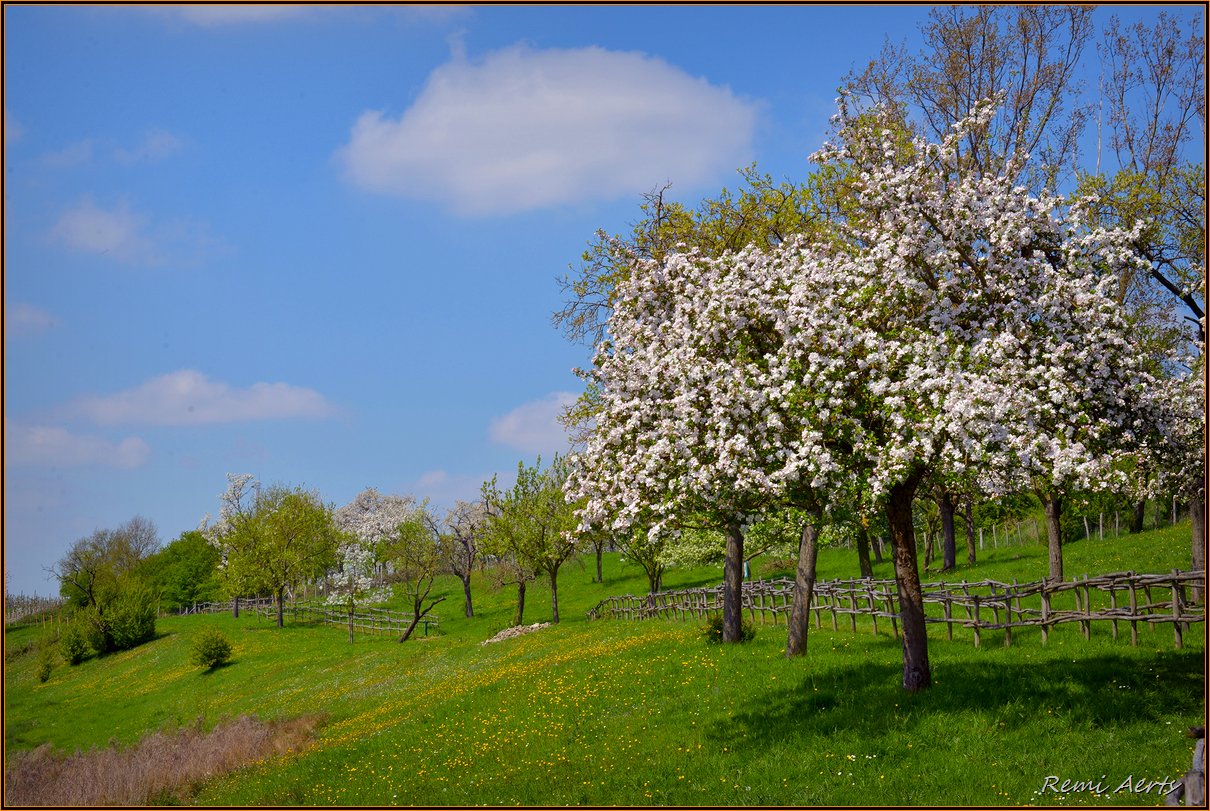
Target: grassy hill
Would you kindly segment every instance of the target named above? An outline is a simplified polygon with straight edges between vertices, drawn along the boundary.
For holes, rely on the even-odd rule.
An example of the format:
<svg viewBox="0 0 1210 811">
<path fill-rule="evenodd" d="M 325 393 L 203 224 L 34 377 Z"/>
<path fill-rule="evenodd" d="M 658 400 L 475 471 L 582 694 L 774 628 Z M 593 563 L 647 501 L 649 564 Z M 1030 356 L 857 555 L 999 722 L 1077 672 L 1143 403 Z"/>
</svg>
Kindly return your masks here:
<svg viewBox="0 0 1210 811">
<path fill-rule="evenodd" d="M 1204 719 L 1204 624 L 1195 624 L 1177 651 L 1169 627 L 1142 628 L 1138 649 L 1097 624 L 1088 643 L 1074 625 L 1055 629 L 1044 647 L 1037 634 L 1017 633 L 1010 649 L 989 633 L 978 650 L 959 632 L 950 643 L 939 628 L 929 642 L 935 687 L 918 697 L 902 693 L 899 644 L 882 625 L 882 633 L 812 630 L 807 658 L 785 660 L 783 627 L 760 626 L 755 640 L 742 646 L 707 646 L 696 623 L 587 621 L 584 613 L 606 595 L 645 591 L 643 572 L 607 554 L 604 584 L 592 583 L 592 566 L 570 566 L 560 578 L 561 625 L 502 642 L 480 644 L 510 622 L 514 592 L 475 584 L 476 618 L 461 618 L 461 585 L 453 578 L 439 584 L 446 594 L 440 634 L 398 645 L 389 637 L 360 636 L 350 645 L 340 627 L 298 625 L 279 629 L 254 616 L 173 617 L 159 621 L 160 637 L 136 650 L 57 667 L 46 684 L 37 682 L 35 654 L 8 654 L 5 664 L 5 748 L 9 754 L 47 742 L 62 750 L 135 742 L 148 732 L 253 713 L 265 719 L 325 714 L 310 748 L 203 782 L 193 801 L 204 804 L 433 805 L 447 804 L 800 805 L 843 804 L 1158 804 L 1162 797 L 1119 788 L 1125 779 L 1171 780 L 1188 768 L 1192 744 L 1182 732 Z M 1110 541 L 1084 540 L 1065 549 L 1067 575 L 1188 568 L 1188 524 Z M 1035 580 L 1046 573 L 1042 546 L 987 548 L 975 568 L 960 566 L 950 579 Z M 206 627 L 218 627 L 235 643 L 232 664 L 207 674 L 188 662 L 192 638 Z M 857 567 L 851 550 L 823 550 L 820 556 L 821 577 L 853 577 Z M 715 583 L 718 569 L 668 572 L 666 589 Z M 1042 792 L 1050 776 L 1100 783 L 1101 791 Z M 525 622 L 549 619 L 549 592 L 531 587 Z M 17 652 L 37 629 L 7 631 L 6 652 Z M 891 576 L 886 562 L 874 574 Z"/>
</svg>

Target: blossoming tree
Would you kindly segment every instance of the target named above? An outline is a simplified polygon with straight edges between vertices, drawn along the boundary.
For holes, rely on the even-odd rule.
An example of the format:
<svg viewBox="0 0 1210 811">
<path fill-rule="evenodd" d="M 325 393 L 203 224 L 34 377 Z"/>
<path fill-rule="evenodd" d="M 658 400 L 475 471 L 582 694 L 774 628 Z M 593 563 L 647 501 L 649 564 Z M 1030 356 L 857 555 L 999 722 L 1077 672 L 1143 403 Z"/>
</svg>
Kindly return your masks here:
<svg viewBox="0 0 1210 811">
<path fill-rule="evenodd" d="M 958 143 L 994 115 L 994 103 L 983 103 L 942 142 L 907 141 L 891 119 L 880 129 L 877 116 L 850 117 L 841 99 L 837 143 L 824 146 L 815 159 L 842 186 L 847 202 L 835 215 L 833 233 L 825 240 L 790 239 L 770 250 L 747 249 L 710 258 L 688 249 L 661 262 L 639 261 L 619 287 L 608 329 L 612 339 L 599 345 L 589 379 L 597 394 L 596 425 L 569 485 L 569 498 L 583 498 L 582 522 L 621 530 L 639 521 L 659 533 L 701 520 L 728 533 L 723 638 L 738 638 L 739 576 L 744 524 L 766 509 L 789 503 L 820 514 L 837 488 L 855 481 L 866 512 L 884 508 L 892 537 L 903 632 L 904 688 L 917 691 L 931 685 L 911 507 L 919 486 L 935 472 L 960 477 L 974 469 L 990 481 L 1022 481 L 1040 457 L 1042 473 L 1076 469 L 1086 482 L 1100 474 L 1094 455 L 1129 440 L 1135 393 L 1146 385 L 1106 287 L 1115 271 L 1138 262 L 1126 231 L 1086 228 L 1055 196 L 1035 196 L 1013 183 L 1016 166 L 994 176 L 973 171 L 959 160 Z M 804 531 L 799 568 L 809 573 L 813 539 Z M 1107 380 L 1123 373 L 1128 393 L 1115 392 Z"/>
</svg>

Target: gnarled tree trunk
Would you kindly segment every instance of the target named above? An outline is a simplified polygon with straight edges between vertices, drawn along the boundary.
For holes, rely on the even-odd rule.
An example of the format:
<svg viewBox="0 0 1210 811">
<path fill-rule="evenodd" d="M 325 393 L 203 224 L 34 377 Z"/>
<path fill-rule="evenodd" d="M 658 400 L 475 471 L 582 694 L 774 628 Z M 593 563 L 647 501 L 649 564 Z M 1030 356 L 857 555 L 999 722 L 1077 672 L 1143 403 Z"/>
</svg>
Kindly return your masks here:
<svg viewBox="0 0 1210 811">
<path fill-rule="evenodd" d="M 526 588 L 526 581 L 520 580 L 517 585 L 518 587 L 518 596 L 516 613 L 514 619 L 514 626 L 520 626 L 523 622 L 523 617 Z"/>
<path fill-rule="evenodd" d="M 956 544 L 954 518 L 955 508 L 953 496 L 948 491 L 942 490 L 939 495 L 938 504 L 942 525 L 943 539 L 942 547 L 943 561 L 942 571 L 948 571 L 956 567 Z"/>
<path fill-rule="evenodd" d="M 464 590 L 465 608 L 465 616 L 469 618 L 474 616 L 473 610 L 471 588 L 470 582 L 472 577 L 468 571 L 465 575 L 460 576 Z"/>
<path fill-rule="evenodd" d="M 976 562 L 976 553 L 975 530 L 972 511 L 972 506 L 970 498 L 967 498 L 964 505 L 964 514 L 967 543 L 967 564 L 973 566 Z"/>
<path fill-rule="evenodd" d="M 857 539 L 856 541 L 860 574 L 861 578 L 872 578 L 873 574 L 870 559 L 870 537 L 867 530 L 863 524 L 857 523 Z M 812 566 L 812 573 L 815 567 Z"/>
<path fill-rule="evenodd" d="M 814 516 L 803 527 L 800 539 L 800 546 L 795 578 L 795 586 L 791 611 L 788 621 L 786 656 L 791 658 L 806 653 L 809 628 L 810 610 L 816 576 L 817 546 L 819 516 Z"/>
<path fill-rule="evenodd" d="M 1135 503 L 1132 519 L 1129 532 L 1132 534 L 1142 533 L 1145 519 L 1146 499 L 1142 499 Z"/>
<path fill-rule="evenodd" d="M 1039 494 L 1045 508 L 1048 542 L 1049 579 L 1053 582 L 1063 581 L 1062 536 L 1062 496 L 1055 494 Z"/>
<path fill-rule="evenodd" d="M 915 476 L 891 489 L 886 507 L 892 542 L 902 630 L 901 638 L 903 655 L 903 688 L 911 692 L 917 692 L 931 687 L 931 674 L 928 657 L 927 638 L 912 516 L 912 503 L 919 477 Z"/>
<path fill-rule="evenodd" d="M 743 535 L 739 524 L 734 522 L 729 524 L 726 531 L 727 541 L 724 567 L 723 602 L 723 627 L 722 642 L 741 642 L 742 608 Z"/>
</svg>

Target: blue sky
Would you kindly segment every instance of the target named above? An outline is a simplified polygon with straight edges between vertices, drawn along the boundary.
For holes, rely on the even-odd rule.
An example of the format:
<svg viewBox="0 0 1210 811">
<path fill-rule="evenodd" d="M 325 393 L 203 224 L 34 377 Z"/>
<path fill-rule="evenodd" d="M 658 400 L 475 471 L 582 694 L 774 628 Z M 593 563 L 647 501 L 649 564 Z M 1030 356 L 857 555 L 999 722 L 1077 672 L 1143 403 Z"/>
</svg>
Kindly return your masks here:
<svg viewBox="0 0 1210 811">
<path fill-rule="evenodd" d="M 580 388 L 571 368 L 588 364 L 588 349 L 569 344 L 549 323 L 561 297 L 554 279 L 577 259 L 597 229 L 621 232 L 637 216 L 640 194 L 669 181 L 674 196 L 690 203 L 735 182 L 735 169 L 752 161 L 775 176 L 803 176 L 824 134 L 840 77 L 876 54 L 886 36 L 915 48 L 928 7 L 206 7 L 7 7 L 4 11 L 5 568 L 11 592 L 53 593 L 45 572 L 75 539 L 140 514 L 154 520 L 165 543 L 215 511 L 228 471 L 315 489 L 339 505 L 367 486 L 430 498 L 439 506 L 476 495 L 483 479 L 566 447 L 553 415 Z M 1126 19 L 1155 10 L 1115 9 Z"/>
</svg>

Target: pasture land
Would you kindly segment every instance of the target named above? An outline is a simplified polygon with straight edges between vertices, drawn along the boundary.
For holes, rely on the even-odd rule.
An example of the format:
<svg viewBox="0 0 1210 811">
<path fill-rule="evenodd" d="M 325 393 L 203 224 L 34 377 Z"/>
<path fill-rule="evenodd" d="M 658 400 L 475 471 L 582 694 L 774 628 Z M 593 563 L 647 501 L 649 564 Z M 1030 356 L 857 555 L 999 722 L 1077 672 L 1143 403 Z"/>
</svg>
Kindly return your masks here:
<svg viewBox="0 0 1210 811">
<path fill-rule="evenodd" d="M 706 645 L 697 622 L 587 620 L 584 613 L 608 594 L 642 593 L 646 580 L 641 570 L 607 554 L 604 584 L 592 583 L 593 563 L 566 568 L 560 579 L 561 625 L 495 644 L 479 644 L 509 623 L 515 593 L 475 583 L 476 618 L 461 618 L 461 585 L 448 578 L 439 634 L 400 645 L 384 635 L 363 635 L 350 645 L 341 627 L 297 624 L 278 630 L 264 618 L 218 615 L 164 618 L 157 639 L 134 650 L 57 667 L 45 684 L 38 682 L 36 652 L 17 653 L 39 630 L 35 626 L 6 633 L 5 747 L 8 755 L 48 742 L 61 750 L 134 743 L 150 732 L 253 714 L 267 720 L 326 714 L 309 748 L 202 782 L 193 802 L 228 805 L 552 804 L 691 805 L 951 804 L 1154 805 L 1162 802 L 1159 781 L 1175 779 L 1188 767 L 1193 743 L 1182 733 L 1205 718 L 1205 628 L 1196 622 L 1175 651 L 1170 627 L 1141 628 L 1138 648 L 1097 623 L 1088 642 L 1075 625 L 1053 629 L 1045 646 L 1037 633 L 1017 633 L 1008 649 L 990 632 L 978 650 L 959 631 L 947 642 L 943 628 L 929 629 L 934 688 L 914 697 L 900 690 L 900 647 L 888 629 L 812 629 L 806 658 L 785 660 L 783 626 L 759 626 L 753 642 L 735 646 Z M 1080 541 L 1065 548 L 1067 576 L 1126 570 L 1164 572 L 1187 567 L 1189 530 L 1187 524 L 1131 537 Z M 947 579 L 1035 580 L 1045 575 L 1044 547 L 985 548 L 976 567 L 962 566 Z M 188 662 L 193 637 L 207 626 L 221 629 L 235 643 L 232 664 L 207 673 Z M 822 550 L 821 578 L 854 577 L 854 551 Z M 713 584 L 720 574 L 710 569 L 669 571 L 666 588 Z M 548 592 L 534 586 L 527 597 L 526 623 L 549 620 Z M 1074 792 L 1054 791 L 1065 780 L 1087 784 Z M 891 575 L 885 562 L 874 576 Z"/>
</svg>

